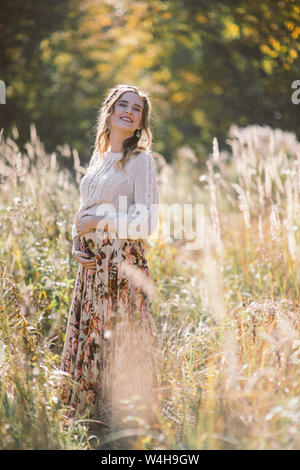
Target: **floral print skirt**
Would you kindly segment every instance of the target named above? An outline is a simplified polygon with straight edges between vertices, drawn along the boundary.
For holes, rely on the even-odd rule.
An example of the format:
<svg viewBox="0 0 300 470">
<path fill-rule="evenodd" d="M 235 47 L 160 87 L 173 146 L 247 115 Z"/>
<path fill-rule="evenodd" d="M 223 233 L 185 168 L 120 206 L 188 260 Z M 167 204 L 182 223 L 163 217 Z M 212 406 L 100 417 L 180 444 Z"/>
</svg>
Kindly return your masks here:
<svg viewBox="0 0 300 470">
<path fill-rule="evenodd" d="M 80 264 L 77 273 L 68 319 L 61 364 L 62 378 L 59 389 L 62 403 L 66 405 L 68 417 L 86 418 L 91 428 L 96 429 L 98 425 L 110 427 L 132 419 L 133 409 L 140 422 L 151 418 L 156 405 L 157 372 L 158 360 L 156 344 L 157 332 L 153 316 L 152 302 L 153 284 L 150 278 L 143 245 L 140 240 L 128 240 L 112 238 L 110 232 L 92 231 L 80 237 L 80 249 L 96 258 L 96 270 L 95 274 Z"/>
</svg>

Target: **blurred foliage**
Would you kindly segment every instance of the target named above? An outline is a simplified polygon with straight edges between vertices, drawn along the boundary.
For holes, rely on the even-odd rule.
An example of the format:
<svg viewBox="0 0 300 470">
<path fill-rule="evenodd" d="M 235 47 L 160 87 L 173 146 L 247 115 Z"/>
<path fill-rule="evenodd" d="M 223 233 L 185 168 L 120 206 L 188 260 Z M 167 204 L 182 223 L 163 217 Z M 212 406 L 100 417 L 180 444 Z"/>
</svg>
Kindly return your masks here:
<svg viewBox="0 0 300 470">
<path fill-rule="evenodd" d="M 8 136 L 14 124 L 20 130 L 20 143 L 28 141 L 30 123 L 35 124 L 47 151 L 51 152 L 66 142 L 78 150 L 85 162 L 89 157 L 95 131 L 96 113 L 108 89 L 118 83 L 134 84 L 150 92 L 153 105 L 152 123 L 154 134 L 153 149 L 166 155 L 167 162 L 173 160 L 177 147 L 188 144 L 202 161 L 215 135 L 221 146 L 226 145 L 225 136 L 232 123 L 243 126 L 255 123 L 294 131 L 300 136 L 299 108 L 291 102 L 292 82 L 300 77 L 299 55 L 300 3 L 293 0 L 236 1 L 174 0 L 131 1 L 127 0 L 73 0 L 45 2 L 34 0 L 3 0 L 2 6 L 0 66 L 1 76 L 7 87 L 7 105 L 1 107 L 0 125 Z"/>
<path fill-rule="evenodd" d="M 68 420 L 58 394 L 59 373 L 68 316 L 78 265 L 71 255 L 71 223 L 77 206 L 76 194 L 82 166 L 75 151 L 61 149 L 74 165 L 76 181 L 54 154 L 46 154 L 34 126 L 24 151 L 18 146 L 18 129 L 13 129 L 14 138 L 0 139 L 0 151 L 6 158 L 0 160 L 1 189 L 0 194 L 0 392 L 0 449 L 136 449 L 291 450 L 300 449 L 300 370 L 299 365 L 300 317 L 300 144 L 295 134 L 256 125 L 243 128 L 232 126 L 228 134 L 232 152 L 218 151 L 218 141 L 213 141 L 213 152 L 206 161 L 207 169 L 199 171 L 197 159 L 190 148 L 180 148 L 170 166 L 161 155 L 157 155 L 159 193 L 163 204 L 202 202 L 205 207 L 203 249 L 189 250 L 187 232 L 179 240 L 175 235 L 174 225 L 170 237 L 166 237 L 161 216 L 157 237 L 147 257 L 151 277 L 157 289 L 153 305 L 158 334 L 158 350 L 160 357 L 158 422 L 150 428 L 144 426 L 141 435 L 129 423 L 121 441 L 119 431 L 93 437 L 94 431 L 89 433 L 83 419 Z M 184 216 L 184 226 L 189 227 L 190 216 Z"/>
</svg>

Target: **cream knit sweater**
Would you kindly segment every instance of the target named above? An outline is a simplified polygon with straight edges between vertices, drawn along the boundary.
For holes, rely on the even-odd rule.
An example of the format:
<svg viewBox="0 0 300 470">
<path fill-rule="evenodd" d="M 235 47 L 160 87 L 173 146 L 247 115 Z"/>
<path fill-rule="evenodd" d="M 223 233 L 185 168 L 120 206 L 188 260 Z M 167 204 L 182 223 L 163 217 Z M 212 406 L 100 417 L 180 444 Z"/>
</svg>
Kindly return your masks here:
<svg viewBox="0 0 300 470">
<path fill-rule="evenodd" d="M 148 239 L 149 235 L 155 231 L 158 221 L 159 196 L 156 178 L 156 168 L 154 160 L 151 154 L 143 150 L 138 156 L 132 156 L 122 171 L 114 168 L 114 163 L 122 157 L 122 153 L 108 151 L 103 154 L 102 160 L 97 149 L 92 157 L 87 170 L 80 183 L 80 192 L 81 204 L 76 214 L 72 228 L 72 239 L 76 237 L 77 233 L 75 223 L 80 215 L 105 215 L 105 220 L 109 221 L 109 231 L 119 238 L 141 238 L 146 251 L 152 246 Z M 141 236 L 130 236 L 124 237 L 124 233 L 130 234 L 140 232 Z M 112 211 L 106 210 L 110 206 L 104 207 L 105 203 L 111 205 Z M 118 198 L 124 195 L 128 198 Z M 100 211 L 105 208 L 105 213 Z M 136 206 L 140 203 L 144 206 Z"/>
</svg>

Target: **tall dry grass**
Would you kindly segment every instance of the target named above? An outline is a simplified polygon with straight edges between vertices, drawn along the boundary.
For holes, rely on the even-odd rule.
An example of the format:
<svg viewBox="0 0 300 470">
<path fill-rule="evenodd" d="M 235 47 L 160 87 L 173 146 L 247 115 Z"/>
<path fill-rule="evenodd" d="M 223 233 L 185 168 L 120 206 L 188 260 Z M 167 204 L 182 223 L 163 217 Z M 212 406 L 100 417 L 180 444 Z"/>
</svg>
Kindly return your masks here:
<svg viewBox="0 0 300 470">
<path fill-rule="evenodd" d="M 168 343 L 171 350 L 165 365 L 171 392 L 165 404 L 165 409 L 172 408 L 167 415 L 177 429 L 173 437 L 179 445 L 183 442 L 188 448 L 231 449 L 299 449 L 299 385 L 299 240 L 299 180 L 300 145 L 293 134 L 258 126 L 252 126 L 242 129 L 232 126 L 228 140 L 233 153 L 219 152 L 217 140 L 213 140 L 213 152 L 206 161 L 207 171 L 199 176 L 199 182 L 206 194 L 201 196 L 205 207 L 205 236 L 203 249 L 190 255 L 181 250 L 175 258 L 181 263 L 181 277 L 178 283 L 178 291 L 169 298 L 168 322 L 162 342 L 166 352 Z M 191 183 L 189 158 L 187 158 L 185 177 Z"/>
<path fill-rule="evenodd" d="M 163 363 L 159 378 L 161 391 L 159 425 L 127 441 L 128 448 L 199 449 L 298 449 L 300 413 L 299 346 L 299 221 L 300 145 L 293 134 L 258 126 L 239 128 L 233 125 L 228 136 L 233 152 L 220 151 L 215 138 L 204 172 L 190 148 L 180 148 L 172 165 L 167 165 L 162 156 L 156 155 L 161 203 L 203 203 L 205 210 L 205 233 L 203 249 L 186 251 L 187 238 L 157 239 L 148 257 L 151 275 L 159 293 L 154 308 Z M 0 404 L 1 448 L 90 448 L 92 444 L 83 422 L 68 423 L 56 394 L 57 374 L 77 265 L 71 257 L 71 224 L 79 203 L 78 184 L 84 171 L 78 153 L 64 146 L 51 155 L 46 154 L 33 126 L 30 141 L 21 151 L 18 147 L 18 131 L 14 129 L 12 139 L 3 137 L 0 144 L 1 206 L 1 251 L 0 382 L 1 398 Z M 102 448 L 118 446 L 120 434 L 114 433 L 99 441 Z M 63 169 L 63 158 L 73 159 L 74 172 Z"/>
</svg>

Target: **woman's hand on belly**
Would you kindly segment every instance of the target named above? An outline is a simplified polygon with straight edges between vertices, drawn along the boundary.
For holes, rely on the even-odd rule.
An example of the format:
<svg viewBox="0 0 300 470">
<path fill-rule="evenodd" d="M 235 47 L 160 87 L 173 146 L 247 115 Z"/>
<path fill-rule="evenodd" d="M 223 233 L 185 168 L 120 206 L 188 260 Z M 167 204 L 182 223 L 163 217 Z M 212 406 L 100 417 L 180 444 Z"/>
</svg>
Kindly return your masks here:
<svg viewBox="0 0 300 470">
<path fill-rule="evenodd" d="M 77 235 L 81 236 L 97 228 L 106 231 L 108 230 L 108 224 L 106 220 L 105 222 L 105 217 L 101 217 L 84 215 L 80 217 L 79 218 L 75 223 L 77 231 Z"/>
<path fill-rule="evenodd" d="M 87 233 L 95 229 L 96 225 L 96 220 L 95 222 L 96 217 L 92 216 L 85 215 L 80 217 L 79 217 L 77 221 L 75 223 L 77 231 L 77 235 L 82 236 Z"/>
<path fill-rule="evenodd" d="M 103 217 L 95 216 L 95 221 L 96 221 L 95 225 L 95 229 L 101 230 L 108 231 L 108 224 L 107 220 L 105 216 Z"/>
</svg>

